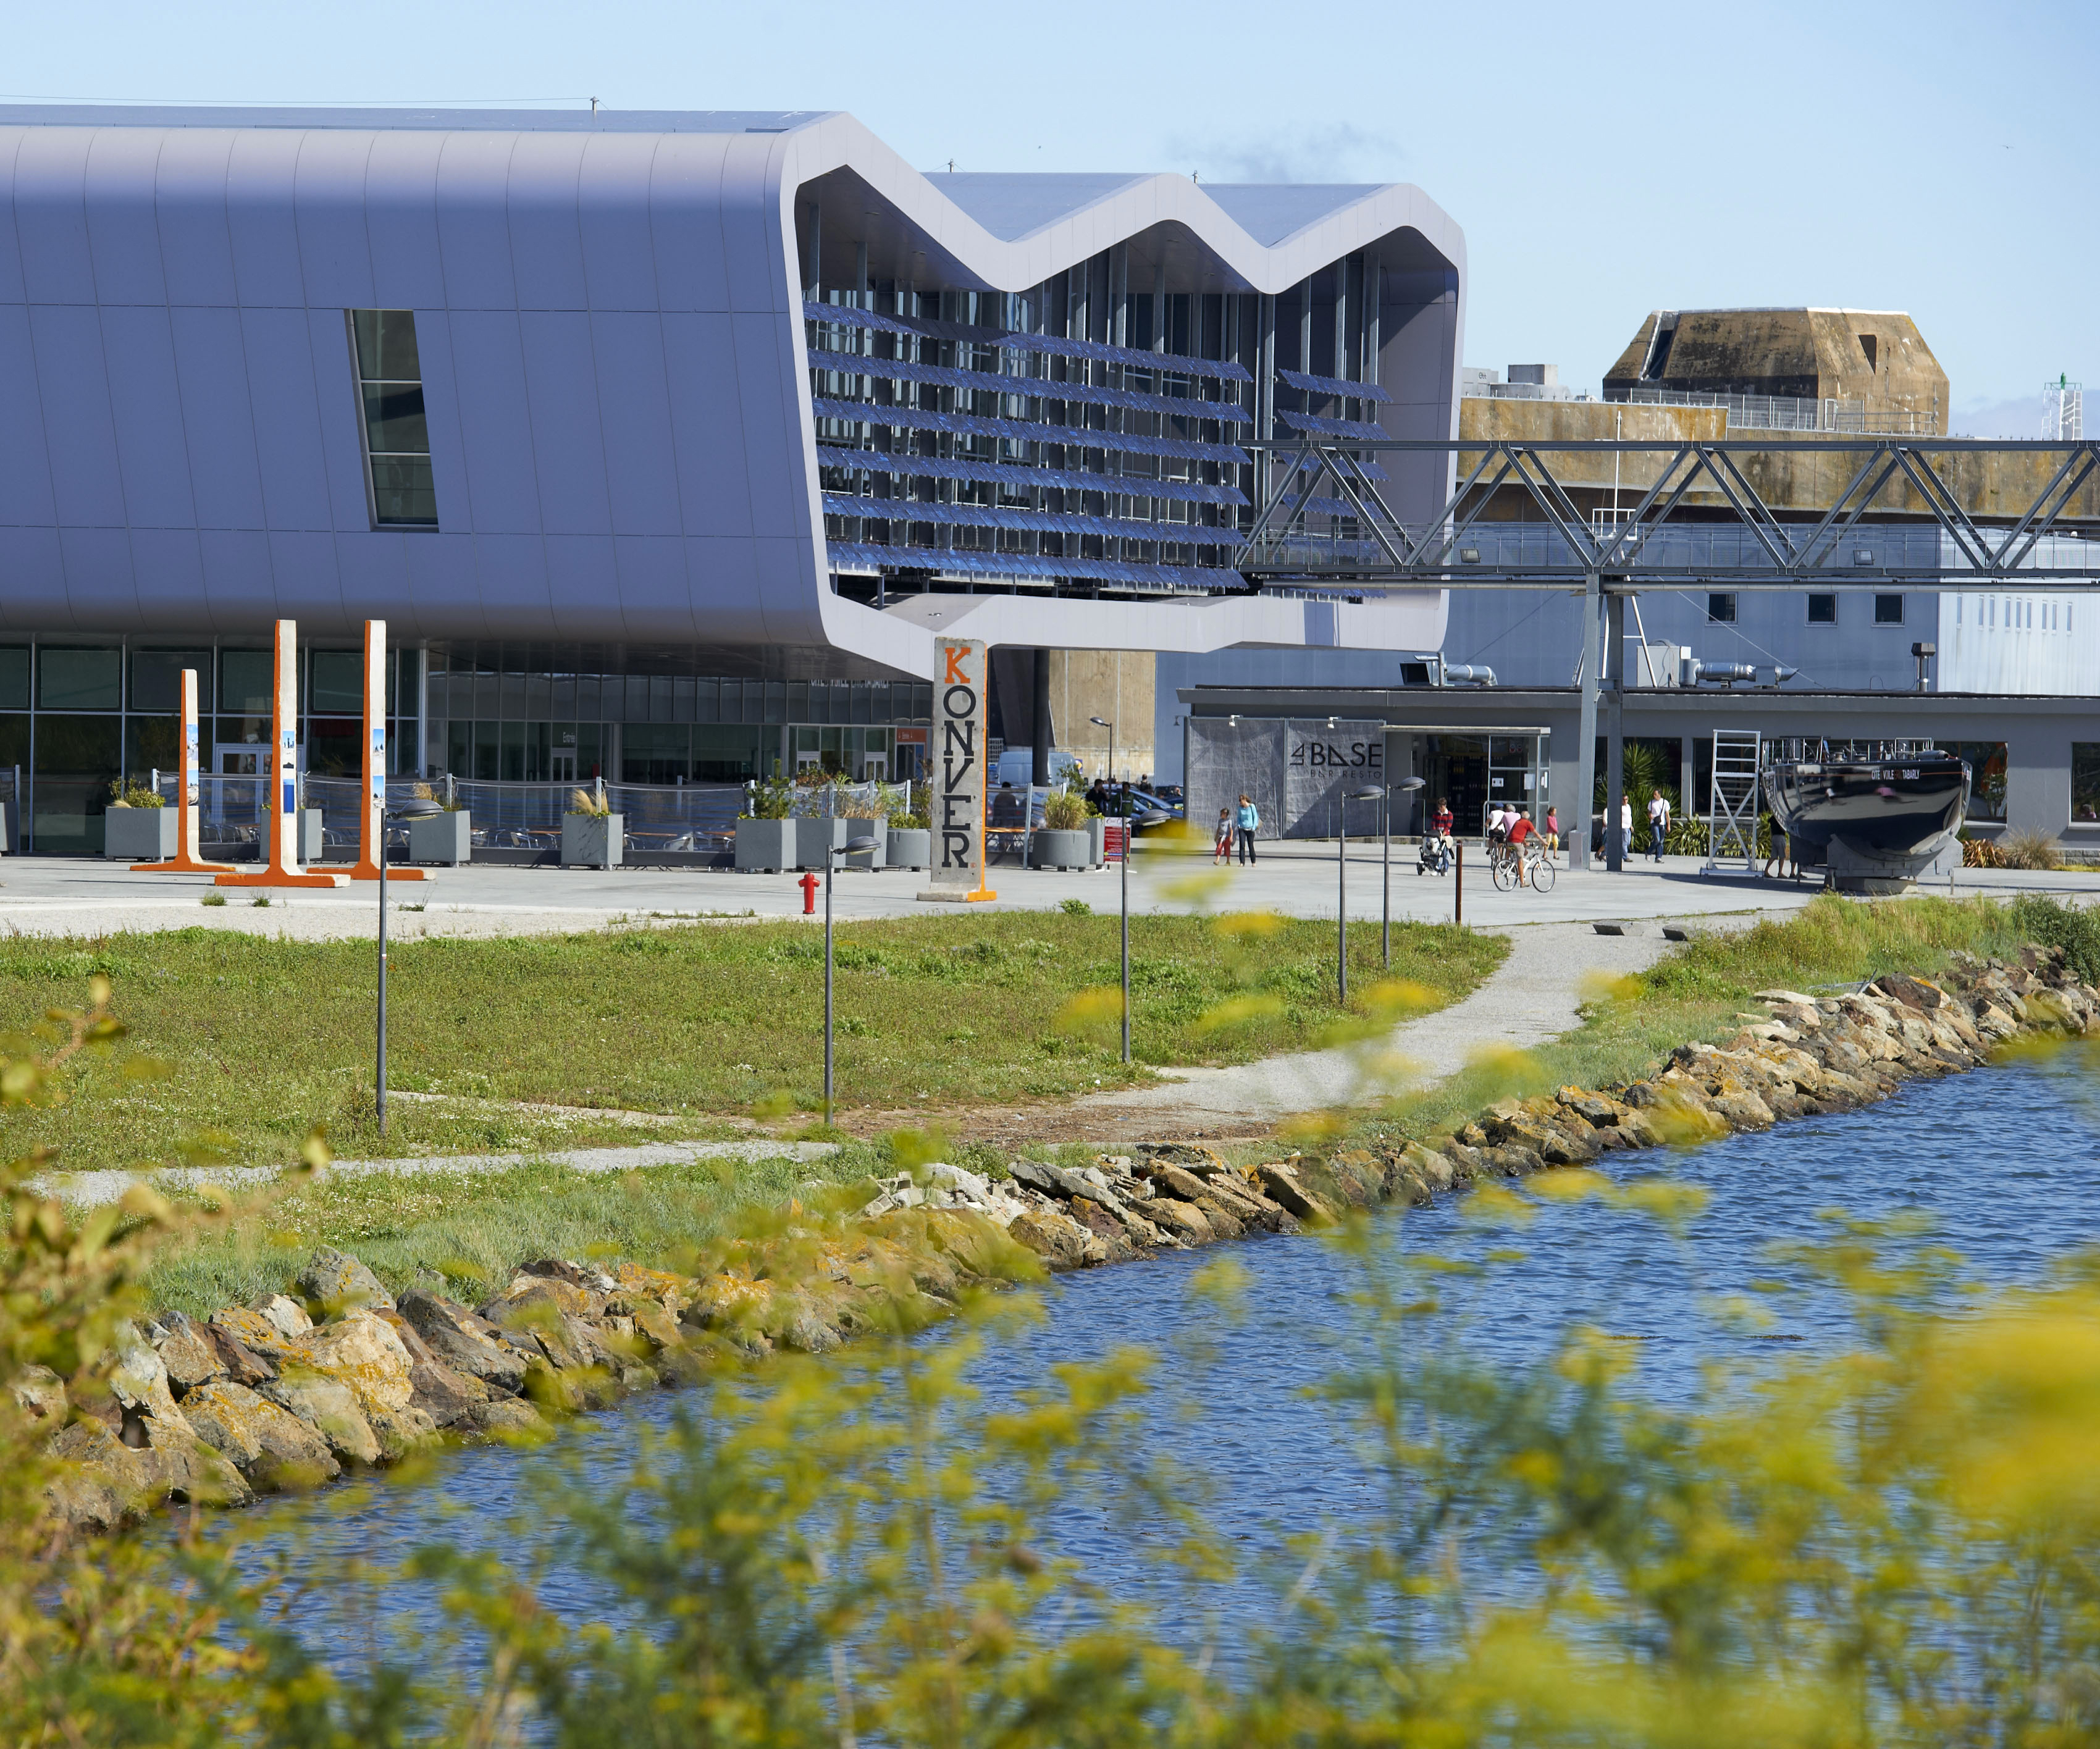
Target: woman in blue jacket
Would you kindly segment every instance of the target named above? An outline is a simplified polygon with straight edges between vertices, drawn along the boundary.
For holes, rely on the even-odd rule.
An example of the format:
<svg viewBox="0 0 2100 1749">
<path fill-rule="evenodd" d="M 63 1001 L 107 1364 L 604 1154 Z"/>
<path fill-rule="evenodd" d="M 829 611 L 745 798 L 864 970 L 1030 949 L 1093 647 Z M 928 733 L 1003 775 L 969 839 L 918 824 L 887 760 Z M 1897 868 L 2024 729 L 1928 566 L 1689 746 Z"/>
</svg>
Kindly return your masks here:
<svg viewBox="0 0 2100 1749">
<path fill-rule="evenodd" d="M 1237 829 L 1240 859 L 1242 863 L 1255 862 L 1255 836 L 1260 826 L 1260 813 L 1248 795 L 1243 793 L 1239 796 L 1235 822 Z"/>
</svg>

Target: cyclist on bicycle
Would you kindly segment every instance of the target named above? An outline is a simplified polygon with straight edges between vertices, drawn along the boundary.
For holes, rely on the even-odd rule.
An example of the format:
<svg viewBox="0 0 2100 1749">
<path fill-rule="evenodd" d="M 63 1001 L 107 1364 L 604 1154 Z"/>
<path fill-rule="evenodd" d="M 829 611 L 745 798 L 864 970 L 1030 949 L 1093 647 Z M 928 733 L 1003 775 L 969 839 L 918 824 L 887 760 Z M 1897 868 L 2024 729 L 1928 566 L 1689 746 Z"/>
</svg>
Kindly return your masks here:
<svg viewBox="0 0 2100 1749">
<path fill-rule="evenodd" d="M 1526 842 L 1537 837 L 1537 831 L 1529 818 L 1520 812 L 1511 810 L 1506 829 L 1505 841 L 1511 849 L 1520 852 Z"/>
</svg>

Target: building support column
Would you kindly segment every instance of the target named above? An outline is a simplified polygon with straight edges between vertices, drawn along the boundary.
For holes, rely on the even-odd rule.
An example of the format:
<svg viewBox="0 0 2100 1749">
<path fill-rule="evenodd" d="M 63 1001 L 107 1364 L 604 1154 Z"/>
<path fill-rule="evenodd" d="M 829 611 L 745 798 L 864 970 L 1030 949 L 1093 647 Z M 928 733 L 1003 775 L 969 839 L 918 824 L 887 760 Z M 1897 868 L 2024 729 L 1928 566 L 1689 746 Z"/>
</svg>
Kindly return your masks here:
<svg viewBox="0 0 2100 1749">
<path fill-rule="evenodd" d="M 1689 820 L 1696 816 L 1696 764 L 1693 738 L 1688 734 L 1679 737 L 1679 795 L 1677 817 Z"/>
<path fill-rule="evenodd" d="M 1030 691 L 1033 770 L 1032 782 L 1040 786 L 1050 784 L 1050 754 L 1052 744 L 1052 718 L 1049 694 L 1050 651 L 1039 647 L 1033 650 Z"/>
<path fill-rule="evenodd" d="M 1595 750 L 1597 732 L 1599 577 L 1593 571 L 1586 576 L 1582 599 L 1583 646 L 1578 672 L 1579 714 L 1576 754 L 1576 794 L 1573 796 L 1565 833 L 1571 870 L 1590 868 L 1590 821 L 1595 781 Z"/>
<path fill-rule="evenodd" d="M 1624 595 L 1615 591 L 1604 596 L 1605 618 L 1603 659 L 1599 678 L 1606 688 L 1607 770 L 1605 808 L 1606 869 L 1609 872 L 1621 872 L 1624 864 L 1624 841 L 1620 827 L 1624 798 Z"/>
</svg>

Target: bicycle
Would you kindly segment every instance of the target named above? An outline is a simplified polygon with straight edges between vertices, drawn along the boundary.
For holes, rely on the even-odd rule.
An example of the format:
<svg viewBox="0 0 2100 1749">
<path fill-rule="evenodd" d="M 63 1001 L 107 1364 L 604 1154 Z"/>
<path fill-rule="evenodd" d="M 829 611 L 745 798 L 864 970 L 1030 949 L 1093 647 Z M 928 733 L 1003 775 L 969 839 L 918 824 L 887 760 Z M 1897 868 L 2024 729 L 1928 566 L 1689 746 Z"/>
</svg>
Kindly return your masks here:
<svg viewBox="0 0 2100 1749">
<path fill-rule="evenodd" d="M 1504 840 L 1491 839 L 1487 847 L 1491 879 L 1498 891 L 1509 892 L 1523 883 L 1524 874 L 1520 851 Z"/>
<path fill-rule="evenodd" d="M 1498 891 L 1510 892 L 1529 883 L 1536 892 L 1551 892 L 1557 878 L 1557 868 L 1536 839 L 1529 839 L 1518 847 L 1500 843 L 1489 847 L 1490 873 Z"/>
<path fill-rule="evenodd" d="M 1534 891 L 1542 894 L 1549 892 L 1553 889 L 1557 876 L 1556 865 L 1542 845 L 1528 842 L 1524 848 L 1525 874 Z"/>
</svg>

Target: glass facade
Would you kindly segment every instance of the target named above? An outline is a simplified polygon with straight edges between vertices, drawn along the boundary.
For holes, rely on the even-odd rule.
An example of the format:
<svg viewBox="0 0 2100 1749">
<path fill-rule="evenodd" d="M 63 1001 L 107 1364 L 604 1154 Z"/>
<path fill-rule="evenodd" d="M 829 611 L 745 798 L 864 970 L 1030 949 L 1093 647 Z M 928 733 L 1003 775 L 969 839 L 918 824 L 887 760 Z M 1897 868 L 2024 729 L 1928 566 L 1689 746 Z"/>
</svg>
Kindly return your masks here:
<svg viewBox="0 0 2100 1749">
<path fill-rule="evenodd" d="M 252 773 L 262 769 L 268 751 L 273 657 L 268 650 L 173 643 L 94 645 L 55 641 L 0 646 L 0 768 L 20 767 L 29 800 L 23 825 L 26 848 L 44 853 L 99 854 L 110 786 L 177 769 L 181 672 L 197 671 L 204 768 L 218 773 Z M 356 776 L 362 769 L 362 654 L 355 650 L 308 650 L 301 654 L 299 734 L 307 769 L 321 775 Z M 417 720 L 412 710 L 418 652 L 396 650 L 390 658 L 388 681 L 390 773 L 399 776 L 418 770 Z"/>
<path fill-rule="evenodd" d="M 856 778 L 917 776 L 921 747 L 897 745 L 896 725 L 930 722 L 931 683 L 906 681 L 785 681 L 677 673 L 616 673 L 563 671 L 527 654 L 430 652 L 428 708 L 433 771 L 481 781 L 586 782 L 595 777 L 629 783 L 736 783 L 816 765 Z"/>
<path fill-rule="evenodd" d="M 2100 742 L 2072 743 L 2071 820 L 2075 824 L 2089 825 L 2100 823 Z"/>
<path fill-rule="evenodd" d="M 347 312 L 360 388 L 373 519 L 379 526 L 436 527 L 438 518 L 414 315 L 411 311 L 368 310 Z"/>
</svg>

